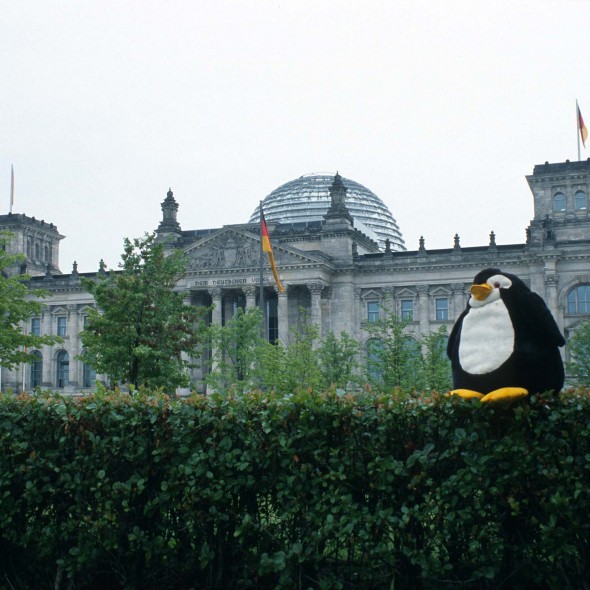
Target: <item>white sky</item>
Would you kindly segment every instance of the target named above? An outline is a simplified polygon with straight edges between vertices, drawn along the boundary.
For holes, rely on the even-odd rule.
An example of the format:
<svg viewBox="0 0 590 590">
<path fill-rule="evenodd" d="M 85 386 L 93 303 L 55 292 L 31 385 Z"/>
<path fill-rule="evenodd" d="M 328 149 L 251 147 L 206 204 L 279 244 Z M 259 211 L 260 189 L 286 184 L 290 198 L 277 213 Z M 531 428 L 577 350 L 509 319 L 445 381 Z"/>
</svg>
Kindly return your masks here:
<svg viewBox="0 0 590 590">
<path fill-rule="evenodd" d="M 55 223 L 66 239 L 61 242 L 60 267 L 67 274 L 77 259 L 80 272 L 95 271 L 102 257 L 111 269 L 118 265 L 124 237 L 138 237 L 156 228 L 161 218 L 160 205 L 170 185 L 180 206 L 178 218 L 184 230 L 246 222 L 259 201 L 280 185 L 309 172 L 338 172 L 370 188 L 389 206 L 410 249 L 416 249 L 423 234 L 428 248 L 452 247 L 454 233 L 460 234 L 462 246 L 486 245 L 493 229 L 499 244 L 522 243 L 532 212 L 532 197 L 524 176 L 537 164 L 577 159 L 575 99 L 590 128 L 590 2 L 471 1 L 266 0 L 1 0 L 0 39 L 0 213 L 8 213 L 11 163 L 15 171 L 14 211 Z"/>
</svg>

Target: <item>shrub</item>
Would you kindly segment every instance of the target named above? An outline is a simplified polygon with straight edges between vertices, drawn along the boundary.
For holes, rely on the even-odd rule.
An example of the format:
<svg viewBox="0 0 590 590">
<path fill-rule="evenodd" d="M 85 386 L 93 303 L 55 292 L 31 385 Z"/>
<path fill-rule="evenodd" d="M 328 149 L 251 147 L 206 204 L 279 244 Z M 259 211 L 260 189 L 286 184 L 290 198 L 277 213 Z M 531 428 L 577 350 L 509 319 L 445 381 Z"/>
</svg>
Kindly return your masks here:
<svg viewBox="0 0 590 590">
<path fill-rule="evenodd" d="M 302 393 L 282 397 L 256 392 L 233 399 L 226 396 L 172 400 L 160 394 L 139 393 L 131 397 L 107 392 L 78 400 L 51 396 L 2 396 L 0 405 L 0 579 L 7 588 L 320 588 L 423 588 L 587 588 L 590 571 L 590 394 L 580 389 L 556 399 L 538 396 L 525 405 L 497 409 L 443 396 L 415 396 L 399 401 L 392 396 L 346 395 Z"/>
</svg>

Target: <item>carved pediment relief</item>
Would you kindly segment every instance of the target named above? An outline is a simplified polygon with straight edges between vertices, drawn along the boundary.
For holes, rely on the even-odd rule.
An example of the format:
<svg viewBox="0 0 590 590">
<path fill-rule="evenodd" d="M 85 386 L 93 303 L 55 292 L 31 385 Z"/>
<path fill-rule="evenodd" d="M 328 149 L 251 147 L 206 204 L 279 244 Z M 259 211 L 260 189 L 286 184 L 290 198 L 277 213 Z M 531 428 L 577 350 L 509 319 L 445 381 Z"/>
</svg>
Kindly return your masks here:
<svg viewBox="0 0 590 590">
<path fill-rule="evenodd" d="M 189 259 L 189 270 L 250 267 L 258 265 L 259 255 L 259 242 L 237 232 L 223 232 L 204 241 L 187 252 Z"/>
<path fill-rule="evenodd" d="M 212 269 L 218 269 L 247 268 L 258 267 L 260 258 L 260 240 L 248 234 L 229 229 L 225 229 L 207 238 L 186 250 L 187 256 L 189 260 L 188 269 L 194 271 Z M 312 262 L 318 262 L 310 257 L 273 244 L 273 252 L 277 266 Z"/>
</svg>

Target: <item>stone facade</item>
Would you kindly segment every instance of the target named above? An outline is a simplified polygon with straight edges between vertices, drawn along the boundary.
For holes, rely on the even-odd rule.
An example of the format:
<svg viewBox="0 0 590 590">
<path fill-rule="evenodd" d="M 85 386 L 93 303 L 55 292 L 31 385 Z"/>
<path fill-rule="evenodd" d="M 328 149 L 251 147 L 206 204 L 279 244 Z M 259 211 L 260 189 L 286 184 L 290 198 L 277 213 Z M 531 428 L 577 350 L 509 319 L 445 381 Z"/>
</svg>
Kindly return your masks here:
<svg viewBox="0 0 590 590">
<path fill-rule="evenodd" d="M 368 336 L 366 325 L 377 318 L 386 305 L 400 316 L 411 318 L 409 330 L 416 338 L 444 326 L 449 330 L 467 303 L 472 278 L 483 268 L 491 265 L 519 276 L 545 299 L 567 340 L 580 322 L 590 319 L 590 219 L 587 206 L 590 187 L 590 160 L 539 165 L 527 179 L 533 195 L 534 215 L 527 230 L 524 244 L 497 245 L 493 231 L 484 246 L 462 248 L 458 234 L 451 249 L 429 250 L 423 238 L 415 251 L 379 250 L 377 244 L 356 228 L 339 190 L 333 191 L 333 203 L 322 222 L 294 224 L 267 223 L 280 278 L 286 293 L 276 292 L 269 266 L 264 267 L 263 285 L 267 314 L 267 336 L 272 340 L 286 340 L 299 323 L 303 307 L 323 333 L 347 331 L 366 347 Z M 27 254 L 27 238 L 50 244 L 50 261 L 27 255 L 27 271 L 35 276 L 32 283 L 51 292 L 44 315 L 37 322 L 43 333 L 64 333 L 64 344 L 38 350 L 39 364 L 2 372 L 2 388 L 30 389 L 35 385 L 72 392 L 89 391 L 95 376 L 75 358 L 80 351 L 79 333 L 92 298 L 80 288 L 80 276 L 75 268 L 70 274 L 60 274 L 57 264 L 60 235 L 54 227 L 24 216 L 0 216 L 1 226 L 17 235 L 12 247 Z M 177 220 L 178 204 L 170 190 L 162 204 L 163 219 L 156 233 L 168 248 L 181 248 L 188 256 L 188 272 L 176 287 L 185 294 L 187 305 L 215 305 L 210 321 L 224 323 L 238 307 L 258 306 L 260 289 L 259 255 L 260 241 L 258 224 L 231 225 L 216 229 L 183 231 Z M 203 392 L 201 368 L 193 373 L 194 386 Z"/>
</svg>

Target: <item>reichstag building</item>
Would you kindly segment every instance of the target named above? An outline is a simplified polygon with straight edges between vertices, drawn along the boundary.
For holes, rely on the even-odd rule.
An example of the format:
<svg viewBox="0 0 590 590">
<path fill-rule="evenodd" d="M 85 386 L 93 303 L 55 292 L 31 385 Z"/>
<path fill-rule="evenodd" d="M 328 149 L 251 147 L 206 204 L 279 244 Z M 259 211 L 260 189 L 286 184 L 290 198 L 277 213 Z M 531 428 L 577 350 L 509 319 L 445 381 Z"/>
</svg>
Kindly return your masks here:
<svg viewBox="0 0 590 590">
<path fill-rule="evenodd" d="M 284 292 L 277 292 L 269 267 L 265 269 L 263 283 L 269 341 L 286 340 L 301 320 L 302 308 L 323 333 L 347 331 L 365 346 L 368 340 L 367 323 L 377 320 L 385 307 L 392 308 L 400 317 L 411 320 L 408 329 L 416 338 L 446 325 L 449 331 L 468 301 L 471 279 L 485 266 L 497 266 L 524 279 L 547 303 L 567 339 L 584 320 L 590 319 L 590 221 L 587 196 L 590 189 L 590 160 L 548 164 L 537 165 L 527 178 L 532 193 L 534 215 L 527 229 L 525 243 L 498 245 L 492 232 L 479 247 L 462 247 L 458 235 L 452 248 L 429 250 L 421 238 L 418 250 L 408 250 L 397 222 L 380 198 L 362 185 L 341 176 L 308 175 L 279 186 L 263 200 L 263 207 Z M 78 360 L 81 343 L 79 337 L 89 308 L 94 304 L 92 297 L 81 288 L 80 277 L 93 277 L 97 273 L 79 273 L 75 265 L 68 274 L 59 269 L 59 242 L 64 238 L 53 224 L 22 214 L 0 215 L 0 229 L 13 233 L 10 250 L 24 254 L 25 264 L 9 271 L 32 274 L 32 286 L 45 288 L 50 294 L 44 313 L 22 328 L 28 332 L 61 335 L 65 342 L 34 351 L 36 361 L 12 371 L 2 369 L 2 389 L 31 390 L 38 386 L 75 394 L 91 390 L 96 379 L 104 379 Z M 183 249 L 188 259 L 188 272 L 178 285 L 189 305 L 212 305 L 211 322 L 225 323 L 239 307 L 258 306 L 259 286 L 259 207 L 245 223 L 214 229 L 182 229 L 177 217 L 179 203 L 169 190 L 161 205 L 163 218 L 155 232 L 168 248 Z M 203 367 L 192 371 L 194 389 L 205 392 Z"/>
</svg>

